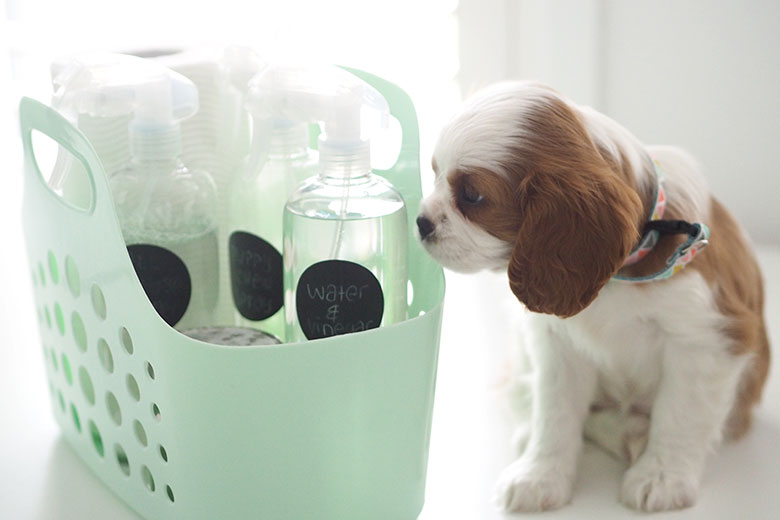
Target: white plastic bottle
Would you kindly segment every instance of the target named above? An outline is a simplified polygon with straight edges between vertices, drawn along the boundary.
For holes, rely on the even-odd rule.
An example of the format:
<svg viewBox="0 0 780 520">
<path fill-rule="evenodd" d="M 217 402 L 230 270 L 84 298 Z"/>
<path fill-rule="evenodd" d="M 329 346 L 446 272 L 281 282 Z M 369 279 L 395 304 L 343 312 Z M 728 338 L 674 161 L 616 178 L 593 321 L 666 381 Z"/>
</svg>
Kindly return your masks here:
<svg viewBox="0 0 780 520">
<path fill-rule="evenodd" d="M 317 168 L 317 156 L 308 146 L 308 130 L 306 124 L 277 119 L 272 122 L 270 132 L 262 132 L 263 122 L 256 117 L 252 152 L 244 171 L 236 177 L 230 189 L 228 252 L 232 298 L 235 309 L 235 326 L 254 327 L 284 339 L 282 243 L 283 211 L 287 198 L 302 181 L 315 173 Z M 251 84 L 247 104 L 250 113 L 254 105 Z"/>
<path fill-rule="evenodd" d="M 257 99 L 262 100 L 270 114 L 291 120 L 320 122 L 324 128 L 319 140 L 319 173 L 308 180 L 290 196 L 284 211 L 284 274 L 286 341 L 292 342 L 326 337 L 365 330 L 402 321 L 407 316 L 407 212 L 402 196 L 388 182 L 370 171 L 370 143 L 362 128 L 361 115 L 379 114 L 379 122 L 386 125 L 389 113 L 386 100 L 374 89 L 350 73 L 338 68 L 309 69 L 277 67 L 266 70 L 253 80 Z"/>
</svg>

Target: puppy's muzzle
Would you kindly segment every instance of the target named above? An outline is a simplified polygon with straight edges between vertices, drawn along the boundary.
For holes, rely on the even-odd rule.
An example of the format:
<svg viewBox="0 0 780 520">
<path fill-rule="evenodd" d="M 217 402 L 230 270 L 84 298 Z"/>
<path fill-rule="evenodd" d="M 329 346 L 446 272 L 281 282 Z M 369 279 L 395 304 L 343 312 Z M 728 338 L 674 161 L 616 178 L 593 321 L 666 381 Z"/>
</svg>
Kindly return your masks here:
<svg viewBox="0 0 780 520">
<path fill-rule="evenodd" d="M 433 233 L 435 229 L 435 225 L 432 221 L 423 215 L 419 215 L 416 220 L 421 240 L 425 240 L 427 237 Z"/>
</svg>

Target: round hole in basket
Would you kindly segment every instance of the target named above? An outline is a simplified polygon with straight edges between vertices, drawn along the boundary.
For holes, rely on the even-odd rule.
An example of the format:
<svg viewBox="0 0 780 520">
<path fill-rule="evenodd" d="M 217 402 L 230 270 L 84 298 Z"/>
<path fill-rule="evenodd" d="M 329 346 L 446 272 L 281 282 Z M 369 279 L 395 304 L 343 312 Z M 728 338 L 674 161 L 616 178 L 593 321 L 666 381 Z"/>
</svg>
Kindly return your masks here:
<svg viewBox="0 0 780 520">
<path fill-rule="evenodd" d="M 155 403 L 153 403 L 152 406 L 152 414 L 156 421 L 160 422 L 162 418 L 161 413 L 159 406 Z"/>
<path fill-rule="evenodd" d="M 132 355 L 134 350 L 132 338 L 129 333 L 129 332 L 125 327 L 121 327 L 119 335 L 120 337 L 120 342 L 123 347 L 127 353 Z"/>
<path fill-rule="evenodd" d="M 65 260 L 65 272 L 68 285 L 71 293 L 74 297 L 79 297 L 81 288 L 80 285 L 80 276 L 74 260 L 68 255 Z"/>
<path fill-rule="evenodd" d="M 150 471 L 147 466 L 141 466 L 141 477 L 144 484 L 147 489 L 151 492 L 155 492 L 155 485 L 153 477 Z"/>
<path fill-rule="evenodd" d="M 95 397 L 94 388 L 91 377 L 85 367 L 81 366 L 79 369 L 79 380 L 82 392 L 84 396 L 90 405 L 95 405 Z"/>
<path fill-rule="evenodd" d="M 60 390 L 58 393 L 58 399 L 60 407 L 62 411 L 65 411 L 65 403 L 64 396 Z"/>
<path fill-rule="evenodd" d="M 75 426 L 78 432 L 81 432 L 81 424 L 79 415 L 77 410 L 74 404 L 71 404 L 71 415 Z"/>
<path fill-rule="evenodd" d="M 50 356 L 54 371 L 56 372 L 58 370 L 59 366 L 56 353 L 53 348 L 50 352 Z"/>
<path fill-rule="evenodd" d="M 63 313 L 61 308 L 59 304 L 55 302 L 54 307 L 55 320 L 59 331 L 61 335 L 65 335 L 65 323 Z"/>
<path fill-rule="evenodd" d="M 45 282 L 45 276 L 44 269 L 41 263 L 38 263 L 38 272 L 39 278 L 43 287 L 45 287 L 46 283 Z"/>
<path fill-rule="evenodd" d="M 135 378 L 130 374 L 128 374 L 126 379 L 128 392 L 135 401 L 140 401 L 140 390 L 137 382 Z"/>
<path fill-rule="evenodd" d="M 66 380 L 69 385 L 73 385 L 73 380 L 72 373 L 69 361 L 66 355 L 63 352 L 61 362 L 63 370 L 64 375 Z"/>
<path fill-rule="evenodd" d="M 111 391 L 106 394 L 106 404 L 109 415 L 116 425 L 121 425 L 122 421 L 122 416 L 120 407 L 118 402 L 115 396 Z"/>
<path fill-rule="evenodd" d="M 48 263 L 50 276 L 53 283 L 57 284 L 59 280 L 59 276 L 58 269 L 55 256 L 52 251 L 48 251 Z"/>
<path fill-rule="evenodd" d="M 155 372 L 153 366 L 147 361 L 145 364 L 146 369 L 146 373 L 147 373 L 150 379 L 154 380 L 155 378 Z"/>
<path fill-rule="evenodd" d="M 87 348 L 87 336 L 84 323 L 79 313 L 74 311 L 71 317 L 71 327 L 75 342 L 77 347 L 81 352 L 85 352 Z"/>
<path fill-rule="evenodd" d="M 119 444 L 115 444 L 114 448 L 117 461 L 119 467 L 123 474 L 129 477 L 130 473 L 130 467 L 129 460 L 125 451 L 123 447 Z"/>
<path fill-rule="evenodd" d="M 148 444 L 148 439 L 144 428 L 140 421 L 136 420 L 134 422 L 134 431 L 137 439 L 142 446 L 146 447 Z"/>
<path fill-rule="evenodd" d="M 93 308 L 97 316 L 102 320 L 106 319 L 107 312 L 105 300 L 103 292 L 97 284 L 93 284 L 91 290 L 91 297 Z"/>
<path fill-rule="evenodd" d="M 172 488 L 171 489 L 170 485 L 166 485 L 166 492 L 169 499 L 172 504 L 173 502 L 174 504 L 175 500 Z"/>
<path fill-rule="evenodd" d="M 113 373 L 114 369 L 113 355 L 112 354 L 109 346 L 105 339 L 100 338 L 97 343 L 98 356 L 103 367 L 108 373 Z"/>
<path fill-rule="evenodd" d="M 44 311 L 46 323 L 48 328 L 51 329 L 52 327 L 51 318 L 50 313 L 48 307 L 44 307 Z"/>
<path fill-rule="evenodd" d="M 164 462 L 168 462 L 168 456 L 167 451 L 164 446 L 160 445 L 159 448 L 160 455 L 162 459 Z"/>
<path fill-rule="evenodd" d="M 104 447 L 102 437 L 97 427 L 91 419 L 88 424 L 89 424 L 90 437 L 91 437 L 93 444 L 98 454 L 102 457 L 104 456 Z"/>
</svg>

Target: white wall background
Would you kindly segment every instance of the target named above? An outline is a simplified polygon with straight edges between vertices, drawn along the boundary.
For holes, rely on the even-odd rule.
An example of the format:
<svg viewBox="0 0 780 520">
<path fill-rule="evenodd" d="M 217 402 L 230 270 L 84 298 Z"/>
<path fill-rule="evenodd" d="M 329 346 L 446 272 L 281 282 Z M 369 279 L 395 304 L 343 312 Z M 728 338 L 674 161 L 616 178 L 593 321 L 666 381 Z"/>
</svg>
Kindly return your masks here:
<svg viewBox="0 0 780 520">
<path fill-rule="evenodd" d="M 756 241 L 780 243 L 780 26 L 780 2 L 766 0 L 461 0 L 458 9 L 461 37 L 461 66 L 458 79 L 465 92 L 490 81 L 506 78 L 531 78 L 546 81 L 579 103 L 592 105 L 620 122 L 646 143 L 675 144 L 689 149 L 704 166 L 712 191 L 730 208 Z"/>
</svg>

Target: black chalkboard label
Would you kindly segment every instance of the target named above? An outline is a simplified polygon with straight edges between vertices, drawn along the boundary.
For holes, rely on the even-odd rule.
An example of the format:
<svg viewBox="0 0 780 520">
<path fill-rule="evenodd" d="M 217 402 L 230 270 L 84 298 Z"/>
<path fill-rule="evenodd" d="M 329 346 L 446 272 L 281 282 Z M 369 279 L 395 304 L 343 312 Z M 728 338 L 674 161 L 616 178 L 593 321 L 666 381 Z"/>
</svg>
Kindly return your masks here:
<svg viewBox="0 0 780 520">
<path fill-rule="evenodd" d="M 142 286 L 154 308 L 167 324 L 173 326 L 182 318 L 189 304 L 192 290 L 190 275 L 183 261 L 174 253 L 162 247 L 148 244 L 135 244 L 127 247 L 131 261 Z"/>
<path fill-rule="evenodd" d="M 366 330 L 379 327 L 384 313 L 384 297 L 379 282 L 372 272 L 360 265 L 352 262 L 340 260 L 326 260 L 312 265 L 304 271 L 299 280 L 296 292 L 296 303 L 298 320 L 305 336 L 310 340 Z"/>
<path fill-rule="evenodd" d="M 231 234 L 229 241 L 229 259 L 233 300 L 236 307 L 242 316 L 251 320 L 264 320 L 275 314 L 283 306 L 283 264 L 282 255 L 268 242 L 252 234 L 240 230 Z"/>
</svg>

